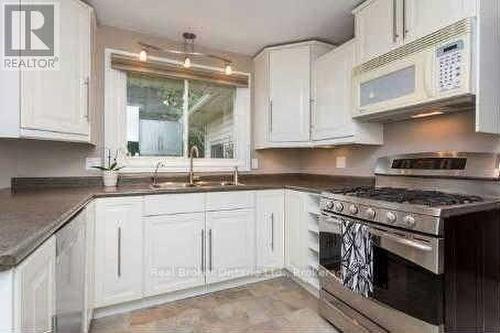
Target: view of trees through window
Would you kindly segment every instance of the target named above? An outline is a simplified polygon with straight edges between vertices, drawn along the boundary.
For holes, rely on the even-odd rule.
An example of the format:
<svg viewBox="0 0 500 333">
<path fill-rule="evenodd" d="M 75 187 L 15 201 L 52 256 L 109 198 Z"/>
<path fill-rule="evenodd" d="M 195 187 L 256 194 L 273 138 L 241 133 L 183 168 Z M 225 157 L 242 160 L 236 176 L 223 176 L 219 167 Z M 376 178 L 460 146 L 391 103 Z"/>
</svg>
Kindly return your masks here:
<svg viewBox="0 0 500 333">
<path fill-rule="evenodd" d="M 148 76 L 129 73 L 127 80 L 127 130 L 128 152 L 130 156 L 154 156 L 187 157 L 187 152 L 191 146 L 196 145 L 200 152 L 200 157 L 209 158 L 235 158 L 233 113 L 236 88 L 232 87 L 217 85 L 210 82 L 194 81 Z"/>
</svg>

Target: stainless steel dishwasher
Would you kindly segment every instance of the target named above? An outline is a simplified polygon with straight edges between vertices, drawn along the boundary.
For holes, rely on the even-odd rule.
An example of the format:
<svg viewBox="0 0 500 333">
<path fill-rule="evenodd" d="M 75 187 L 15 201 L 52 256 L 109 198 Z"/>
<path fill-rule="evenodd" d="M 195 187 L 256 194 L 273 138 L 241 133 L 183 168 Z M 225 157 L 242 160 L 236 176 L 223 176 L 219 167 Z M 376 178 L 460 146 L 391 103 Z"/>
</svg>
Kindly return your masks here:
<svg viewBox="0 0 500 333">
<path fill-rule="evenodd" d="M 85 221 L 78 216 L 76 218 L 56 233 L 56 249 L 57 253 L 56 266 L 56 333 L 81 333 L 83 328 L 84 298 L 85 272 L 85 242 L 86 238 L 85 227 Z"/>
</svg>

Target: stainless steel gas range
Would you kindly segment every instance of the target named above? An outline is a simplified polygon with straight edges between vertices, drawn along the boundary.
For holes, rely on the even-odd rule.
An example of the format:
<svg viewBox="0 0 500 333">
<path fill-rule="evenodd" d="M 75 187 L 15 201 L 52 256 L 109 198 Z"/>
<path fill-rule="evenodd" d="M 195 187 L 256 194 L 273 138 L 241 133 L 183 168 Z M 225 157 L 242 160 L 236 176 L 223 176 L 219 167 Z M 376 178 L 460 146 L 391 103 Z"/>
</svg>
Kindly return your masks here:
<svg viewBox="0 0 500 333">
<path fill-rule="evenodd" d="M 468 153 L 426 153 L 380 158 L 376 170 L 376 186 L 323 192 L 321 201 L 320 240 L 320 307 L 322 315 L 341 330 L 347 332 L 483 332 L 500 329 L 500 307 L 492 309 L 479 306 L 488 302 L 488 294 L 497 295 L 500 291 L 500 209 L 499 155 Z M 471 310 L 475 315 L 462 315 Z M 485 287 L 485 281 L 489 281 L 490 287 Z M 490 238 L 487 243 L 485 234 Z"/>
</svg>

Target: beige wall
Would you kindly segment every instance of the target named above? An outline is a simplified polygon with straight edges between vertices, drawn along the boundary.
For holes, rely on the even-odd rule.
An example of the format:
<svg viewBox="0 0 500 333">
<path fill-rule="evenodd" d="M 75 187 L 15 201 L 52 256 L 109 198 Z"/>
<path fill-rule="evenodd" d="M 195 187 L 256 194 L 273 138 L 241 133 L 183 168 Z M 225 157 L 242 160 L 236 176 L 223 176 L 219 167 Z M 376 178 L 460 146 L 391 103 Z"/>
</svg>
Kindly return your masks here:
<svg viewBox="0 0 500 333">
<path fill-rule="evenodd" d="M 0 140 L 0 188 L 10 187 L 10 178 L 15 177 L 71 176 L 96 175 L 97 171 L 85 171 L 85 158 L 102 155 L 103 147 L 104 125 L 103 121 L 104 99 L 104 75 L 103 64 L 105 48 L 110 48 L 128 51 L 140 51 L 137 41 L 141 41 L 164 47 L 175 47 L 175 42 L 138 33 L 109 27 L 102 26 L 97 29 L 93 61 L 93 75 L 95 79 L 92 86 L 93 100 L 91 113 L 93 124 L 92 135 L 97 147 L 79 144 L 58 143 L 45 141 L 25 140 Z M 214 50 L 199 48 L 200 50 L 227 57 L 234 60 L 234 69 L 239 71 L 252 72 L 252 61 L 250 57 Z M 201 62 L 205 65 L 220 66 L 221 63 Z"/>
<path fill-rule="evenodd" d="M 390 124 L 384 126 L 385 145 L 381 147 L 351 147 L 331 149 L 293 149 L 269 150 L 254 152 L 253 156 L 259 159 L 260 168 L 256 172 L 307 172 L 333 174 L 370 175 L 377 157 L 397 153 L 444 150 L 500 152 L 500 137 L 477 134 L 474 131 L 474 122 L 472 112 Z M 98 147 L 78 144 L 59 143 L 29 140 L 0 140 L 0 188 L 9 186 L 11 177 L 48 176 L 79 176 L 97 173 L 85 170 L 85 158 L 89 156 L 98 156 L 102 154 L 103 131 L 103 113 L 104 97 L 103 72 L 104 48 L 110 48 L 132 51 L 140 51 L 136 43 L 139 40 L 166 47 L 173 46 L 172 42 L 133 32 L 107 27 L 100 27 L 97 31 L 94 70 L 96 79 L 93 88 L 95 98 L 93 110 L 94 129 L 93 135 Z M 208 50 L 235 60 L 235 69 L 243 71 L 252 72 L 252 60 L 248 57 Z M 335 169 L 336 156 L 345 156 L 347 160 L 347 169 Z"/>
<path fill-rule="evenodd" d="M 384 130 L 384 146 L 378 147 L 355 147 L 331 149 L 319 149 L 302 152 L 303 165 L 302 163 L 302 172 L 334 174 L 361 175 L 371 175 L 377 158 L 383 156 L 404 153 L 443 151 L 490 152 L 500 152 L 500 136 L 495 136 L 475 133 L 473 112 L 466 112 L 425 119 L 394 123 L 385 125 Z M 335 166 L 337 156 L 345 156 L 347 160 L 347 168 L 338 170 Z"/>
</svg>

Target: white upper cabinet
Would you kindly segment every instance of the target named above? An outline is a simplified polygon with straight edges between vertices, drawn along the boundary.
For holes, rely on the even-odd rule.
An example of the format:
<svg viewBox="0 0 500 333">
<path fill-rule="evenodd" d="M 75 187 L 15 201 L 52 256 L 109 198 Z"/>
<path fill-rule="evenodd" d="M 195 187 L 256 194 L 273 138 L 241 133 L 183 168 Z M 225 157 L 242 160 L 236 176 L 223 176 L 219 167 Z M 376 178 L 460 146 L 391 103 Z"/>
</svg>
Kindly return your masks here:
<svg viewBox="0 0 500 333">
<path fill-rule="evenodd" d="M 254 117 L 255 124 L 254 128 L 255 140 L 257 148 L 302 147 L 310 145 L 310 133 L 312 65 L 315 59 L 332 49 L 332 45 L 319 42 L 305 42 L 300 43 L 268 48 L 264 50 L 255 58 Z"/>
<path fill-rule="evenodd" d="M 59 42 L 55 44 L 58 51 L 58 70 L 21 70 L 9 72 L 7 76 L 0 79 L 0 87 L 7 86 L 7 80 L 11 82 L 11 86 L 8 90 L 9 95 L 1 101 L 6 108 L 2 110 L 0 129 L 0 137 L 15 137 L 77 142 L 90 142 L 90 91 L 92 47 L 93 39 L 93 10 L 87 5 L 77 0 L 66 0 L 58 2 L 59 20 L 55 27 Z M 40 3 L 45 1 L 21 0 L 21 4 Z"/>
<path fill-rule="evenodd" d="M 284 190 L 270 190 L 257 192 L 256 207 L 257 263 L 257 269 L 261 271 L 270 271 L 284 268 Z"/>
<path fill-rule="evenodd" d="M 403 0 L 404 20 L 404 31 L 403 35 L 406 43 L 427 35 L 467 17 L 472 17 L 476 15 L 476 0 L 441 0 L 437 1 L 433 0 Z"/>
<path fill-rule="evenodd" d="M 313 71 L 314 75 L 313 88 L 314 99 L 312 115 L 312 138 L 315 142 L 315 145 L 328 144 L 350 143 L 383 144 L 383 125 L 361 123 L 352 119 L 352 69 L 355 64 L 357 40 L 352 40 L 340 46 L 326 54 L 316 60 Z"/>
<path fill-rule="evenodd" d="M 230 211 L 208 212 L 206 216 L 206 252 L 207 256 L 206 261 L 206 278 L 208 284 L 224 281 L 252 274 L 255 263 L 255 252 L 254 209 L 243 209 Z"/>
<path fill-rule="evenodd" d="M 146 296 L 150 296 L 205 285 L 204 273 L 205 265 L 204 251 L 205 237 L 205 213 L 192 213 L 190 214 L 182 214 L 152 217 L 145 218 L 145 267 L 144 271 L 145 291 Z"/>
<path fill-rule="evenodd" d="M 59 71 L 21 71 L 21 135 L 29 137 L 44 137 L 49 138 L 66 137 L 71 141 L 89 141 L 89 101 L 90 65 L 91 11 L 89 7 L 79 1 L 68 0 L 59 2 L 60 17 Z"/>
<path fill-rule="evenodd" d="M 96 204 L 95 247 L 95 299 L 96 307 L 106 306 L 141 298 L 143 294 L 143 249 L 142 198 L 125 198 L 100 199 Z"/>
<path fill-rule="evenodd" d="M 360 62 L 364 62 L 372 58 L 383 54 L 401 45 L 402 41 L 401 35 L 402 23 L 399 19 L 402 8 L 399 4 L 399 0 L 369 0 L 363 4 L 354 11 L 355 15 L 355 34 L 359 40 L 359 48 Z"/>
<path fill-rule="evenodd" d="M 309 141 L 309 135 L 310 73 L 311 60 L 309 46 L 303 46 L 270 51 L 270 58 L 270 140 L 273 142 L 294 142 Z"/>
<path fill-rule="evenodd" d="M 476 0 L 368 0 L 354 10 L 356 26 L 355 31 L 356 36 L 359 40 L 359 63 L 363 63 L 388 52 L 397 47 L 429 34 L 467 17 L 476 16 Z"/>
</svg>

